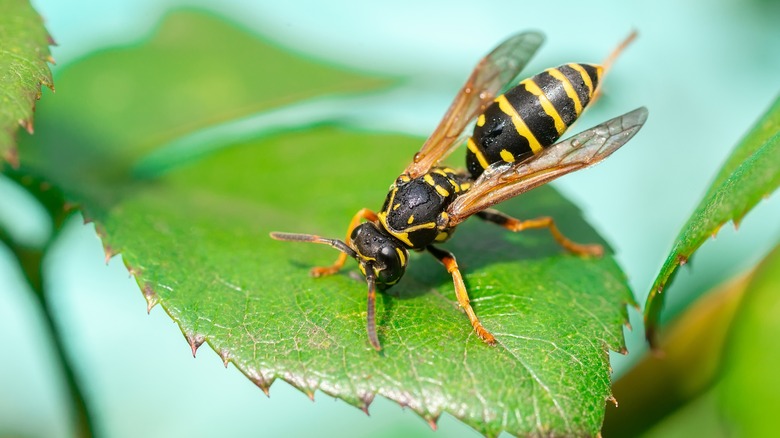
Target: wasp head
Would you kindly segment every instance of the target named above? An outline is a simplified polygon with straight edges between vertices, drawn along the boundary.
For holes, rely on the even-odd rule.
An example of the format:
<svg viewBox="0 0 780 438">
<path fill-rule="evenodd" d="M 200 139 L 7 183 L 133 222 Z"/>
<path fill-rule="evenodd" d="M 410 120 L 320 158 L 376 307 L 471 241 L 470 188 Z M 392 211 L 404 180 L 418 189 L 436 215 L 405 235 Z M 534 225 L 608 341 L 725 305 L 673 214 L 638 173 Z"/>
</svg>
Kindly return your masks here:
<svg viewBox="0 0 780 438">
<path fill-rule="evenodd" d="M 408 250 L 396 239 L 383 232 L 373 222 L 367 222 L 355 227 L 350 238 L 353 248 L 357 254 L 356 258 L 359 262 L 359 266 L 364 275 L 367 275 L 366 269 L 372 270 L 379 289 L 385 289 L 397 283 L 405 272 L 408 256 Z"/>
<path fill-rule="evenodd" d="M 277 240 L 317 243 L 330 245 L 350 257 L 354 258 L 358 261 L 361 272 L 365 275 L 368 287 L 367 304 L 367 331 L 370 343 L 377 350 L 381 349 L 376 329 L 375 312 L 375 303 L 376 289 L 385 289 L 398 282 L 404 274 L 408 258 L 408 252 L 405 246 L 397 240 L 385 233 L 372 222 L 366 222 L 354 228 L 350 236 L 349 242 L 321 237 L 316 235 L 273 232 L 270 236 Z M 335 264 L 336 268 L 331 271 L 332 266 L 326 270 L 327 275 L 333 273 L 341 267 L 343 260 Z"/>
</svg>

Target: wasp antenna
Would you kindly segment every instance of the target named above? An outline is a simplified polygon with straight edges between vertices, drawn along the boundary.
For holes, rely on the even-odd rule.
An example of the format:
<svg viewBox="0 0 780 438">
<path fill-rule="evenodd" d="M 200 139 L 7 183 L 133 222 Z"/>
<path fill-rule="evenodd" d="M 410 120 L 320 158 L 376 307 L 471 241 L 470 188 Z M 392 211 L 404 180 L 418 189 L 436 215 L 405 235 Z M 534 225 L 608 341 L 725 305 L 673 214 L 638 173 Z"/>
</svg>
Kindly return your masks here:
<svg viewBox="0 0 780 438">
<path fill-rule="evenodd" d="M 606 74 L 611 67 L 611 66 L 617 58 L 624 50 L 627 46 L 631 44 L 638 34 L 635 28 L 613 51 L 603 62 L 602 65 L 604 74 Z"/>
<path fill-rule="evenodd" d="M 365 267 L 366 275 L 366 279 L 368 284 L 367 307 L 367 332 L 369 340 L 374 349 L 380 351 L 382 348 L 379 342 L 376 330 L 375 312 L 376 290 L 376 286 L 375 275 L 372 264 L 368 263 Z"/>
<path fill-rule="evenodd" d="M 285 241 L 306 242 L 313 243 L 326 244 L 344 253 L 353 258 L 357 259 L 357 253 L 341 240 L 325 238 L 315 235 L 294 233 L 276 232 L 271 232 L 270 237 L 276 240 Z"/>
</svg>

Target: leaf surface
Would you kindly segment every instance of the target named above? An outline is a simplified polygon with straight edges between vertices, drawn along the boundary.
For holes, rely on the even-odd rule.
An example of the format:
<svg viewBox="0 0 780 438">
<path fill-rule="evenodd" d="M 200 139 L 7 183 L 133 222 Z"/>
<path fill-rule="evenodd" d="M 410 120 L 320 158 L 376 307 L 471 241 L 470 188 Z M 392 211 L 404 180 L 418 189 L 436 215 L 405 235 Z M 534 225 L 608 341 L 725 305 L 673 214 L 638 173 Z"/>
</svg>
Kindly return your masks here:
<svg viewBox="0 0 780 438">
<path fill-rule="evenodd" d="M 53 82 L 47 62 L 53 62 L 50 56 L 49 47 L 52 41 L 40 18 L 26 0 L 9 0 L 0 4 L 0 159 L 16 165 L 16 133 L 20 124 L 32 133 L 33 125 L 33 112 L 36 100 L 40 97 L 42 84 L 53 89 Z"/>
<path fill-rule="evenodd" d="M 377 325 L 384 350 L 378 354 L 368 343 L 365 328 L 366 282 L 352 278 L 353 263 L 341 274 L 316 280 L 308 276 L 310 266 L 328 264 L 338 255 L 328 247 L 272 241 L 269 231 L 306 232 L 341 238 L 351 215 L 361 207 L 379 208 L 390 184 L 418 148 L 422 139 L 399 135 L 360 132 L 343 125 L 313 124 L 220 147 L 200 159 L 168 170 L 155 179 L 135 179 L 132 165 L 166 142 L 193 130 L 323 93 L 349 92 L 382 86 L 389 81 L 337 70 L 278 51 L 212 18 L 188 11 L 170 16 L 156 36 L 142 46 L 107 51 L 63 70 L 57 101 L 43 107 L 40 134 L 22 149 L 22 167 L 53 180 L 97 225 L 109 256 L 119 251 L 152 306 L 159 303 L 179 325 L 195 351 L 204 341 L 266 392 L 273 381 L 281 378 L 313 397 L 316 389 L 366 410 L 377 393 L 409 407 L 433 424 L 444 411 L 492 437 L 505 430 L 518 435 L 595 435 L 599 431 L 611 389 L 607 350 L 624 350 L 622 332 L 630 295 L 624 276 L 612 258 L 584 259 L 565 254 L 545 230 L 512 234 L 490 224 L 468 221 L 445 246 L 458 256 L 476 313 L 499 340 L 493 348 L 478 339 L 457 303 L 449 276 L 433 258 L 414 253 L 405 278 L 377 300 Z M 553 190 L 545 186 L 501 207 L 517 217 L 554 216 L 563 232 L 582 242 L 601 241 L 573 206 Z"/>
<path fill-rule="evenodd" d="M 693 254 L 710 236 L 714 236 L 723 225 L 729 221 L 734 221 L 735 225 L 763 198 L 769 196 L 780 184 L 780 95 L 771 107 L 737 146 L 720 171 L 704 197 L 678 235 L 668 256 L 654 282 L 645 305 L 646 336 L 652 343 L 665 296 L 662 292 L 666 288 L 678 266 L 685 264 Z"/>
<path fill-rule="evenodd" d="M 780 385 L 780 378 L 774 366 L 780 358 L 780 350 L 776 341 L 780 327 L 780 247 L 778 245 L 760 264 L 750 284 L 732 325 L 723 358 L 721 381 L 718 391 L 720 409 L 733 435 L 750 436 L 770 436 L 777 430 L 778 422 L 775 408 L 780 401 L 777 389 Z"/>
</svg>

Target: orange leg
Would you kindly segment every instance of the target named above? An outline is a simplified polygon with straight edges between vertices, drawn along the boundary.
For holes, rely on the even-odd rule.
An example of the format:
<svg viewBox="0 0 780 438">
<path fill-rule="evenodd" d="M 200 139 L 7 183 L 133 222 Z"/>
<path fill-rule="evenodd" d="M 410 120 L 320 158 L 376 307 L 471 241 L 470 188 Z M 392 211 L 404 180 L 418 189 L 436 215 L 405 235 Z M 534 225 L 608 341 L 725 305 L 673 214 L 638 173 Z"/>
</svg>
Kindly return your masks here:
<svg viewBox="0 0 780 438">
<path fill-rule="evenodd" d="M 517 232 L 529 229 L 548 228 L 554 238 L 563 248 L 572 253 L 582 256 L 592 256 L 599 257 L 603 255 L 603 246 L 596 244 L 578 244 L 565 237 L 558 229 L 554 221 L 551 217 L 544 217 L 528 220 L 519 220 L 506 215 L 496 210 L 489 209 L 478 213 L 476 215 L 485 220 L 499 225 L 513 232 Z"/>
<path fill-rule="evenodd" d="M 370 221 L 375 221 L 378 219 L 376 213 L 366 208 L 363 208 L 354 215 L 348 227 L 345 241 L 347 245 L 351 247 L 351 234 L 355 227 L 357 227 L 362 219 Z M 311 269 L 310 274 L 314 277 L 318 277 L 330 275 L 337 273 L 343 266 L 347 259 L 347 254 L 342 252 L 338 257 L 334 264 L 326 267 L 315 267 Z"/>
<path fill-rule="evenodd" d="M 465 311 L 474 329 L 480 338 L 490 345 L 495 344 L 495 337 L 482 325 L 470 304 L 469 297 L 454 255 L 447 251 L 431 246 L 425 248 L 441 262 L 452 276 L 456 295 L 459 304 Z"/>
</svg>

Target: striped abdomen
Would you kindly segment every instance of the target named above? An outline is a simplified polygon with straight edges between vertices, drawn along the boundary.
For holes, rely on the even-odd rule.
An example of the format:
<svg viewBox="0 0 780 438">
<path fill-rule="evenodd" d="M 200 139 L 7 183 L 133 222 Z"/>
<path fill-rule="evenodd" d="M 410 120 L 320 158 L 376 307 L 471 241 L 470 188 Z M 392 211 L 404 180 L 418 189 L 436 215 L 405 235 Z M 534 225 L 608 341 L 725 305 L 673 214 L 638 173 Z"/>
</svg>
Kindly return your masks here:
<svg viewBox="0 0 780 438">
<path fill-rule="evenodd" d="M 549 69 L 535 76 L 524 80 L 503 95 L 498 96 L 478 119 L 472 137 L 468 139 L 467 167 L 473 178 L 477 178 L 490 165 L 497 162 L 511 162 L 520 161 L 540 152 L 546 147 L 554 143 L 577 118 L 593 97 L 602 73 L 602 66 L 572 63 Z"/>
</svg>

